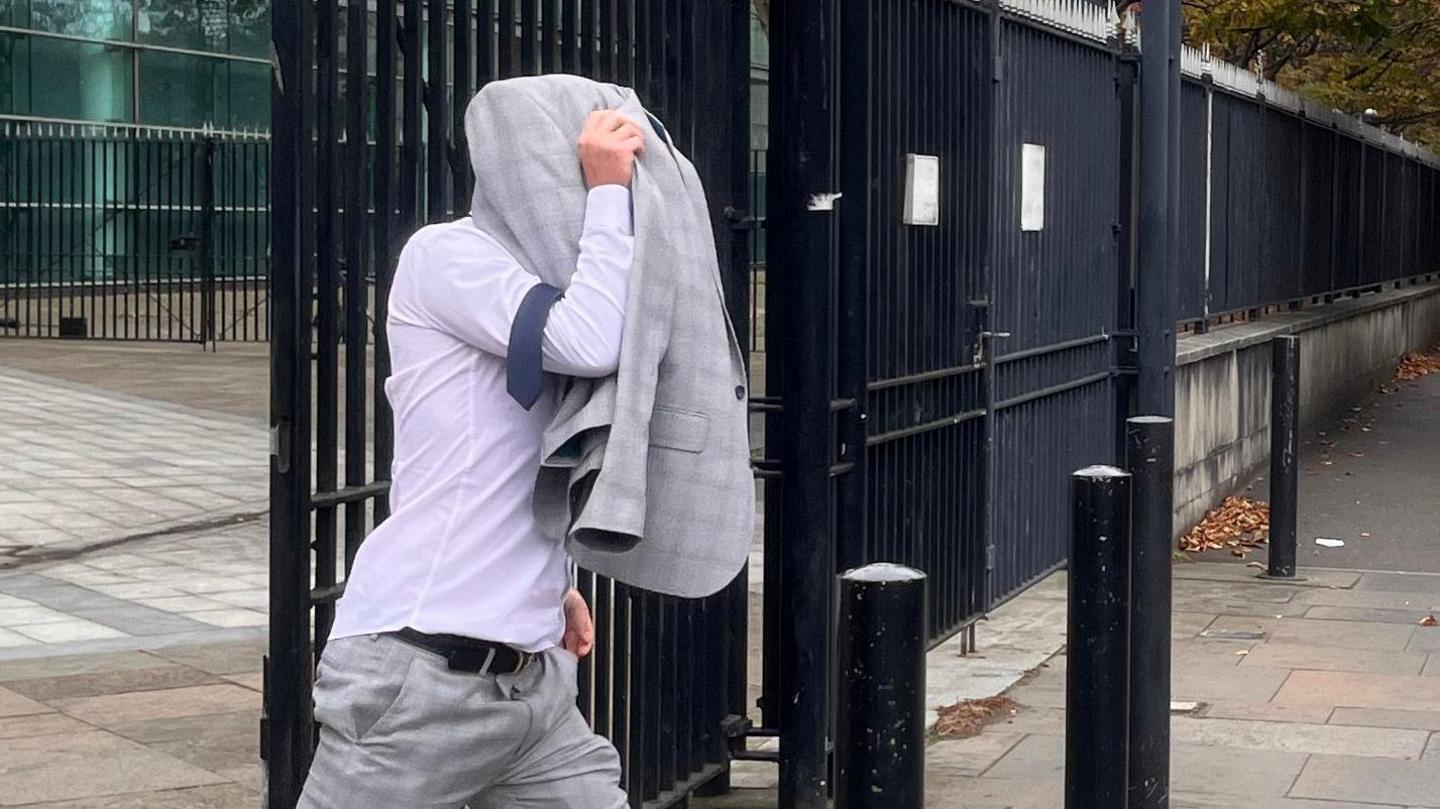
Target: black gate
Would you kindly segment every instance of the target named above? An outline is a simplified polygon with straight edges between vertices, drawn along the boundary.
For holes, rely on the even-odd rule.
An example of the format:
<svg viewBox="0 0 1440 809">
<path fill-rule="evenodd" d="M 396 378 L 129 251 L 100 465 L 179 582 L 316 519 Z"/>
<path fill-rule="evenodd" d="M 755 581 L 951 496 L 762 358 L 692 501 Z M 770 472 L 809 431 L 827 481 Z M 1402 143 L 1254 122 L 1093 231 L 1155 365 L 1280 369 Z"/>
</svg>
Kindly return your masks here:
<svg viewBox="0 0 1440 809">
<path fill-rule="evenodd" d="M 706 179 L 733 320 L 746 339 L 748 268 L 743 227 L 748 205 L 748 1 L 738 0 L 561 0 L 554 2 L 380 0 L 369 2 L 276 3 L 271 190 L 272 297 L 271 638 L 266 670 L 262 747 L 271 809 L 294 806 L 313 754 L 312 675 L 350 564 L 369 529 L 386 517 L 392 434 L 382 386 L 389 370 L 384 328 L 389 278 L 402 241 L 421 225 L 465 215 L 471 182 L 461 116 L 474 91 L 488 81 L 523 74 L 568 71 L 636 87 Z M 580 702 L 595 729 L 616 742 L 633 807 L 679 804 L 702 785 L 724 786 L 730 749 L 745 733 L 746 576 L 717 596 L 695 602 L 662 597 L 582 573 L 581 584 L 597 619 L 597 651 L 582 665 Z"/>
<path fill-rule="evenodd" d="M 0 336 L 81 338 L 188 342 L 268 340 L 266 168 L 269 148 L 264 136 L 219 138 L 192 132 L 6 122 L 0 132 Z"/>
<path fill-rule="evenodd" d="M 1114 458 L 1123 399 L 1118 393 L 1129 280 L 1121 239 L 1128 171 L 1123 153 L 1124 97 L 1132 91 L 1134 71 L 1104 31 L 1103 16 L 1082 15 L 1088 25 L 1066 33 L 1008 13 L 938 0 L 915 3 L 870 3 L 864 26 L 845 25 L 852 36 L 863 36 L 869 64 L 843 68 L 839 160 L 839 248 L 836 395 L 840 447 L 850 435 L 862 436 L 864 455 L 842 456 L 837 472 L 838 552 L 842 565 L 884 558 L 926 569 L 931 579 L 930 630 L 938 642 L 1065 561 L 1067 475 L 1077 467 Z M 939 168 L 934 219 L 921 211 L 925 163 Z M 854 285 L 863 286 L 864 312 L 858 316 L 845 309 Z M 869 76 L 868 86 L 846 90 L 860 72 Z M 907 188 L 918 189 L 907 210 Z"/>
</svg>

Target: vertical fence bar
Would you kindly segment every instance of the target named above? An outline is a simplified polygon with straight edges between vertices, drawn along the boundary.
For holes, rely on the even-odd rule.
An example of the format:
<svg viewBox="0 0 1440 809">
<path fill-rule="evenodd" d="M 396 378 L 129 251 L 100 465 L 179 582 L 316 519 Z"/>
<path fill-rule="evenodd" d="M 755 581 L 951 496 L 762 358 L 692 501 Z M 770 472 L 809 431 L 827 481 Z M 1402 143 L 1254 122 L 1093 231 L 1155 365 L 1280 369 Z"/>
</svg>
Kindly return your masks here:
<svg viewBox="0 0 1440 809">
<path fill-rule="evenodd" d="M 869 0 L 842 0 L 840 15 L 840 112 L 844 136 L 839 139 L 840 190 L 849 204 L 840 204 L 838 222 L 837 332 L 836 397 L 853 403 L 839 414 L 840 462 L 850 464 L 850 470 L 836 480 L 836 565 L 841 569 L 857 568 L 866 561 L 867 477 L 866 421 L 868 369 L 868 276 L 871 246 L 869 188 L 873 178 L 869 162 L 873 135 L 870 104 L 872 89 Z"/>
<path fill-rule="evenodd" d="M 395 160 L 395 84 L 397 32 L 396 27 L 396 0 L 378 0 L 376 23 L 376 143 L 374 187 L 375 231 L 375 295 L 373 332 L 374 356 L 373 423 L 374 445 L 374 478 L 386 480 L 390 479 L 393 454 L 393 418 L 384 386 L 391 373 L 387 327 L 389 290 L 394 269 L 393 247 L 395 243 L 393 184 Z M 373 518 L 377 525 L 389 516 L 389 496 L 385 494 L 376 497 Z"/>
<path fill-rule="evenodd" d="M 1127 465 L 1133 484 L 1129 634 L 1129 697 L 1130 703 L 1128 795 L 1127 809 L 1167 809 L 1169 802 L 1173 512 L 1173 419 L 1142 415 L 1128 420 L 1126 433 Z"/>
<path fill-rule="evenodd" d="M 537 45 L 540 0 L 522 0 L 520 20 L 520 54 L 521 60 L 520 73 L 527 75 L 538 74 L 541 70 Z"/>
<path fill-rule="evenodd" d="M 279 3 L 273 11 L 276 66 L 272 74 L 271 118 L 275 133 L 270 174 L 271 255 L 270 310 L 274 321 L 270 383 L 272 447 L 270 462 L 270 530 L 269 645 L 264 688 L 261 753 L 266 762 L 267 805 L 273 809 L 291 809 L 297 800 L 309 766 L 313 715 L 308 607 L 310 582 L 308 542 L 310 476 L 309 453 L 309 354 L 308 277 L 300 222 L 308 201 L 296 183 L 305 165 L 303 157 L 309 142 L 306 107 L 309 101 L 306 55 L 310 52 L 309 3 Z"/>
<path fill-rule="evenodd" d="M 1114 467 L 1096 466 L 1076 471 L 1072 476 L 1072 522 L 1068 603 L 1066 705 L 1065 809 L 1125 807 L 1127 790 L 1127 671 L 1131 481 L 1130 475 Z"/>
<path fill-rule="evenodd" d="M 403 24 L 400 43 L 403 60 L 403 81 L 402 100 L 403 128 L 401 161 L 397 175 L 404 184 L 400 191 L 400 222 L 409 232 L 417 229 L 425 221 L 423 188 L 424 178 L 423 148 L 421 124 L 423 108 L 422 16 L 421 11 L 423 0 L 403 0 Z M 503 0 L 507 5 L 513 0 Z"/>
<path fill-rule="evenodd" d="M 314 429 L 316 437 L 314 486 L 321 492 L 334 491 L 338 485 L 339 423 L 339 344 L 341 332 L 339 298 L 341 268 L 337 248 L 341 238 L 336 232 L 337 186 L 342 173 L 336 159 L 337 125 L 344 120 L 338 110 L 338 9 L 336 0 L 318 0 L 316 7 L 316 106 L 325 113 L 316 116 L 315 159 L 317 188 L 315 208 L 301 214 L 314 217 L 316 237 L 315 253 L 316 283 L 313 295 L 316 346 L 315 355 L 316 394 L 314 408 Z M 336 505 L 323 505 L 314 514 L 315 584 L 323 588 L 337 581 L 337 546 L 340 514 Z M 318 605 L 315 618 L 315 637 L 327 639 L 333 622 L 334 604 Z M 317 660 L 324 644 L 315 644 Z M 306 301 L 312 300 L 307 288 Z"/>
<path fill-rule="evenodd" d="M 368 142 L 366 120 L 368 111 L 366 66 L 369 37 L 367 3 L 352 2 L 347 5 L 348 15 L 347 81 L 345 97 L 346 133 L 344 221 L 345 382 L 345 482 L 348 488 L 366 484 L 367 468 L 366 406 L 367 346 L 367 271 L 366 252 L 369 229 L 367 222 L 369 169 L 367 163 Z M 356 553 L 367 532 L 366 516 L 367 504 L 364 500 L 354 500 L 345 505 L 345 571 L 350 571 Z M 433 174 L 437 183 L 443 175 Z"/>
<path fill-rule="evenodd" d="M 448 218 L 450 211 L 448 143 L 449 115 L 448 108 L 446 62 L 446 20 L 448 3 L 444 0 L 428 0 L 428 66 L 423 95 L 428 126 L 426 189 L 427 201 L 426 222 L 436 222 Z"/>
<path fill-rule="evenodd" d="M 471 82 L 475 72 L 472 62 L 473 26 L 471 0 L 453 0 L 453 65 L 451 79 L 453 86 L 451 147 L 449 151 L 451 174 L 453 209 L 457 214 L 468 209 L 470 194 L 470 168 L 464 128 L 464 115 L 472 94 Z"/>
<path fill-rule="evenodd" d="M 200 337 L 202 343 L 214 343 L 216 339 L 216 284 L 213 243 L 215 232 L 215 142 L 213 137 L 206 137 L 201 145 L 201 209 L 200 242 L 201 301 L 202 307 Z"/>
<path fill-rule="evenodd" d="M 770 113 L 772 122 L 768 184 L 769 194 L 767 226 L 776 237 L 768 241 L 771 279 L 780 283 L 787 314 L 782 352 L 814 360 L 787 365 L 780 455 L 784 464 L 781 610 L 780 805 L 783 809 L 821 809 L 826 805 L 829 613 L 833 562 L 831 511 L 832 383 L 830 306 L 834 252 L 834 146 L 833 139 L 835 19 L 837 4 L 832 0 L 775 5 L 770 28 L 773 55 Z"/>
<path fill-rule="evenodd" d="M 516 59 L 515 39 L 516 33 L 515 0 L 499 0 L 498 21 L 498 57 L 499 61 L 498 78 L 506 78 L 518 75 L 520 71 Z"/>
</svg>

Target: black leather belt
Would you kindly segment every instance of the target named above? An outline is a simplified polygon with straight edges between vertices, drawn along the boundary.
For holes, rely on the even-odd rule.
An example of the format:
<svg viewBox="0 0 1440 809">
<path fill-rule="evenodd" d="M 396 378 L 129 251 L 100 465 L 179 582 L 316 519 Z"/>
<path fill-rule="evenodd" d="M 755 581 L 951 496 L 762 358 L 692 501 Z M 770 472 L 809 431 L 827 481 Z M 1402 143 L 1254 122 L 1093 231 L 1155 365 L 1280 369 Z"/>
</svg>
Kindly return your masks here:
<svg viewBox="0 0 1440 809">
<path fill-rule="evenodd" d="M 534 654 L 521 651 L 507 645 L 457 635 L 424 633 L 407 627 L 394 633 L 400 640 L 446 658 L 450 670 L 470 673 L 511 674 L 523 671 L 535 658 Z"/>
</svg>

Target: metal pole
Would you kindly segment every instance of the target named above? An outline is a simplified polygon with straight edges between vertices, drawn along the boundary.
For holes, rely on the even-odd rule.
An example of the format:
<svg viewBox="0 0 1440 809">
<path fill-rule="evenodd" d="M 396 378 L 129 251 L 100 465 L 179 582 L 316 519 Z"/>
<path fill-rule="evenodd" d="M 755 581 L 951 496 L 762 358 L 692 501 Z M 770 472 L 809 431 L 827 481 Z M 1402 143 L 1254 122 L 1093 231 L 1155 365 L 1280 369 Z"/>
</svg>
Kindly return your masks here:
<svg viewBox="0 0 1440 809">
<path fill-rule="evenodd" d="M 1295 579 L 1297 570 L 1297 539 L 1300 355 L 1299 338 L 1291 334 L 1273 339 L 1271 423 L 1271 469 L 1270 473 L 1271 503 L 1268 578 Z"/>
<path fill-rule="evenodd" d="M 275 130 L 270 169 L 270 234 L 271 398 L 269 642 L 265 668 L 261 752 L 266 763 L 268 807 L 290 809 L 297 801 L 309 767 L 314 729 L 312 693 L 312 643 L 309 624 L 309 498 L 311 485 L 309 407 L 311 260 L 306 247 L 314 242 L 304 221 L 314 199 L 302 182 L 309 169 L 311 81 L 312 17 L 309 3 L 279 3 L 274 8 L 275 67 L 272 76 L 272 120 Z"/>
<path fill-rule="evenodd" d="M 880 563 L 849 571 L 840 577 L 838 679 L 835 742 L 835 809 L 920 809 L 924 804 L 925 730 L 926 575 L 921 571 L 895 564 Z"/>
<path fill-rule="evenodd" d="M 216 339 L 215 321 L 216 315 L 216 284 L 213 247 L 215 211 L 214 170 L 215 140 L 207 136 L 201 145 L 201 213 L 199 259 L 202 285 L 201 294 L 201 319 L 200 340 L 202 344 L 213 344 Z"/>
<path fill-rule="evenodd" d="M 1173 18 L 1180 13 L 1178 0 L 1152 0 L 1146 3 L 1142 15 L 1140 125 L 1139 262 L 1136 311 L 1139 373 L 1137 403 L 1140 412 L 1170 416 L 1174 414 L 1174 378 L 1176 303 L 1176 269 L 1172 247 L 1176 189 L 1172 184 L 1171 145 L 1175 118 L 1172 109 L 1172 71 L 1179 71 L 1178 39 L 1172 42 Z"/>
<path fill-rule="evenodd" d="M 786 321 L 778 351 L 798 361 L 786 363 L 782 386 L 783 409 L 780 442 L 783 478 L 780 609 L 780 768 L 779 803 L 782 809 L 824 809 L 827 805 L 827 725 L 831 590 L 834 577 L 831 468 L 834 443 L 831 296 L 835 249 L 834 108 L 837 0 L 776 3 L 771 19 L 771 120 L 768 182 L 769 276 L 785 303 Z"/>
<path fill-rule="evenodd" d="M 1131 476 L 1122 470 L 1108 466 L 1091 466 L 1072 474 L 1072 529 L 1069 566 L 1066 713 L 1065 809 L 1094 809 L 1125 806 L 1128 768 L 1127 739 L 1127 673 Z"/>
<path fill-rule="evenodd" d="M 1127 464 L 1133 480 L 1132 535 L 1129 629 L 1130 648 L 1129 685 L 1129 809 L 1163 809 L 1169 805 L 1173 509 L 1173 420 L 1167 417 L 1143 416 L 1127 420 Z"/>
</svg>

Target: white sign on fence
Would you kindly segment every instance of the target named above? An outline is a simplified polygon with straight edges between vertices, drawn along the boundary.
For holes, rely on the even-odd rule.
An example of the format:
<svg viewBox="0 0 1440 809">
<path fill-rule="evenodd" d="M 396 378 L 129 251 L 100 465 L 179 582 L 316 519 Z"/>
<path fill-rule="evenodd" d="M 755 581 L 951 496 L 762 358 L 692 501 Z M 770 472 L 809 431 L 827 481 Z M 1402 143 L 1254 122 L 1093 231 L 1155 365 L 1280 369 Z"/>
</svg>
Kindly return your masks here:
<svg viewBox="0 0 1440 809">
<path fill-rule="evenodd" d="M 908 225 L 939 226 L 940 171 L 940 157 L 929 155 L 907 154 L 902 222 Z"/>
<path fill-rule="evenodd" d="M 1045 188 L 1046 150 L 1043 145 L 1022 144 L 1021 188 L 1021 229 L 1025 232 L 1037 232 L 1044 230 L 1045 214 Z"/>
</svg>

